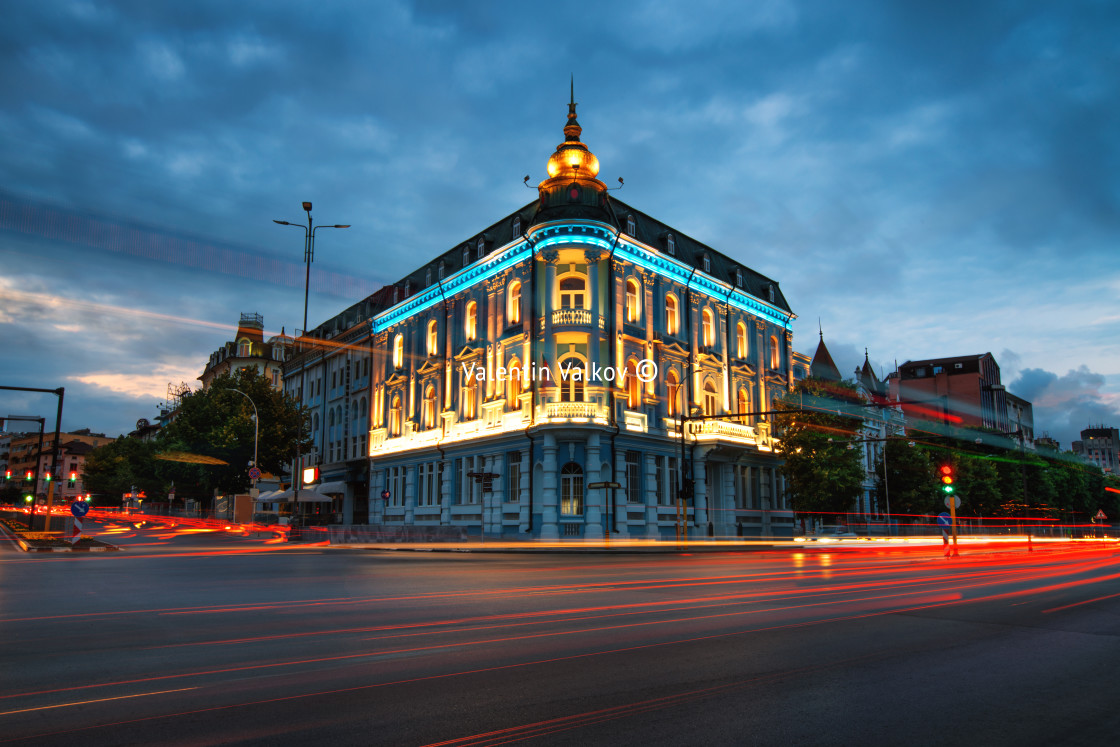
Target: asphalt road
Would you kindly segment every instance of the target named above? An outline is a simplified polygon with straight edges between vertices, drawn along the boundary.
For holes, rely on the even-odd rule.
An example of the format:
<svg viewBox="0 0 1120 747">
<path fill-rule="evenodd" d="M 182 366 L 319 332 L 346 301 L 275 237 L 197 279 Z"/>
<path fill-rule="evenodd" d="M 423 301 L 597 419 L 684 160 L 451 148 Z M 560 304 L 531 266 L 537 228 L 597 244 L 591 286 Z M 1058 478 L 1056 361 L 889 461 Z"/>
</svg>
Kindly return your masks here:
<svg viewBox="0 0 1120 747">
<path fill-rule="evenodd" d="M 1023 549 L 945 560 L 935 549 L 896 553 L 809 548 L 782 552 L 606 555 L 377 552 L 270 544 L 267 539 L 117 525 L 122 553 L 29 555 L 0 548 L 0 743 L 89 745 L 316 744 L 480 745 L 509 743 L 643 745 L 1114 744 L 1119 742 L 1120 588 L 1116 545 L 1026 553 Z"/>
</svg>

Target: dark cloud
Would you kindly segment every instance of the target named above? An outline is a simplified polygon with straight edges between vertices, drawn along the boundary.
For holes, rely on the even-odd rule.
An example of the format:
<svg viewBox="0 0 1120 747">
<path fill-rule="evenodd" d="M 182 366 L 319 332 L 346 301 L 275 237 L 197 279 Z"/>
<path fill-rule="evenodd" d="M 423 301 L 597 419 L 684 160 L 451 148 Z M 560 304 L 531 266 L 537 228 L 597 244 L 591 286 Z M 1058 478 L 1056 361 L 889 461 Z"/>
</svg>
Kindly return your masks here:
<svg viewBox="0 0 1120 747">
<path fill-rule="evenodd" d="M 198 266 L 201 249 L 179 259 L 107 250 L 101 233 L 71 241 L 4 228 L 0 233 L 7 288 L 46 293 L 139 312 L 139 316 L 84 312 L 85 340 L 67 347 L 66 333 L 0 309 L 0 334 L 22 343 L 23 362 L 0 361 L 0 376 L 67 376 L 135 367 L 134 360 L 204 359 L 227 338 L 220 329 L 153 322 L 148 313 L 232 325 L 241 311 L 258 311 L 275 327 L 301 324 L 302 295 L 290 280 L 302 265 L 302 236 L 272 219 L 302 220 L 301 200 L 311 199 L 319 223 L 352 223 L 352 229 L 319 233 L 310 306 L 312 325 L 358 300 L 368 286 L 399 277 L 533 198 L 520 177 L 540 179 L 565 119 L 569 74 L 574 74 L 585 139 L 600 157 L 606 182 L 623 175 L 627 201 L 780 281 L 798 314 L 795 347 L 812 352 L 819 316 L 843 371 L 861 364 L 867 346 L 878 371 L 900 360 L 1003 349 L 1019 351 L 1022 361 L 999 358 L 1009 373 L 1060 367 L 1048 352 L 1058 350 L 1112 376 L 1120 370 L 1109 303 L 1120 283 L 1113 255 L 1120 233 L 1117 133 L 1120 129 L 1120 5 L 1089 1 L 1058 4 L 809 2 L 607 4 L 588 17 L 520 3 L 402 2 L 319 4 L 312 13 L 300 2 L 78 2 L 19 4 L 0 27 L 0 181 L 12 198 L 194 247 L 233 251 L 233 266 Z M 1117 387 L 1107 379 L 1098 389 L 1105 402 Z"/>
<path fill-rule="evenodd" d="M 1012 392 L 1033 402 L 1036 433 L 1047 432 L 1059 441 L 1064 449 L 1069 449 L 1072 441 L 1080 438 L 1080 430 L 1102 424 L 1113 427 L 1120 422 L 1120 401 L 1104 392 L 1106 380 L 1103 375 L 1091 371 L 1083 365 L 1061 376 L 1039 368 L 1026 368 L 1008 387 Z"/>
</svg>

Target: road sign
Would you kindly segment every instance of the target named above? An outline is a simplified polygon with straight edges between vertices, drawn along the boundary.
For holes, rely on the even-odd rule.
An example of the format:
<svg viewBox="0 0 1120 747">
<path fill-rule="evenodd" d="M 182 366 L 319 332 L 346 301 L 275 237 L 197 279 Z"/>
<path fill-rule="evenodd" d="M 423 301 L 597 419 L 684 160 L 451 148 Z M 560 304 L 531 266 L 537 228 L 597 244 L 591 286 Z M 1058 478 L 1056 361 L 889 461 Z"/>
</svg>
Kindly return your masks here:
<svg viewBox="0 0 1120 747">
<path fill-rule="evenodd" d="M 1099 509 L 1094 519 L 1099 521 L 1103 521 L 1107 520 L 1107 516 L 1103 511 Z"/>
<path fill-rule="evenodd" d="M 90 509 L 89 503 L 84 501 L 76 501 L 70 505 L 71 513 L 76 517 L 80 518 L 85 516 Z"/>
<path fill-rule="evenodd" d="M 250 479 L 254 480 L 259 479 L 261 475 L 261 471 L 258 467 L 254 466 L 249 470 L 248 475 Z"/>
<path fill-rule="evenodd" d="M 950 514 L 943 512 L 937 516 L 937 522 L 939 526 L 943 531 L 947 531 L 950 529 L 952 522 Z"/>
<path fill-rule="evenodd" d="M 961 497 L 953 495 L 945 498 L 945 505 L 950 508 L 959 509 L 961 505 Z M 956 505 L 951 505 L 950 501 L 951 501 Z"/>
</svg>

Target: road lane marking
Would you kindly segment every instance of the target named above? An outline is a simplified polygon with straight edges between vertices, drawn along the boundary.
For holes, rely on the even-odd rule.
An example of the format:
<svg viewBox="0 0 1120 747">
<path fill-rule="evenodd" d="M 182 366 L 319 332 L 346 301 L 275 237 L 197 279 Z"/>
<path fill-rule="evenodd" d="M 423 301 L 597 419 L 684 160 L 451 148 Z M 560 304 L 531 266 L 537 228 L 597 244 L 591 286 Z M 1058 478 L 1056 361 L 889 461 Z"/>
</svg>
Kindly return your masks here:
<svg viewBox="0 0 1120 747">
<path fill-rule="evenodd" d="M 0 716 L 4 716 L 37 711 L 68 707 L 110 701 L 142 697 L 186 691 L 199 688 L 197 686 L 163 691 L 88 700 L 70 703 L 60 704 L 15 710 L 4 712 L 0 712 Z"/>
</svg>

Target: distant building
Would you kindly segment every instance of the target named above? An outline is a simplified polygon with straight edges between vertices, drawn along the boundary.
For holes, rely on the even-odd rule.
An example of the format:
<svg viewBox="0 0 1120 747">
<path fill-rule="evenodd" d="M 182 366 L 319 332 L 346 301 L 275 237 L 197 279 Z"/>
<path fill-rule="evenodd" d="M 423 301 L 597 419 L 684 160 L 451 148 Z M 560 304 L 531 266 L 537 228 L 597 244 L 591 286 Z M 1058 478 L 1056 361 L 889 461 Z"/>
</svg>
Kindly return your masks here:
<svg viewBox="0 0 1120 747">
<path fill-rule="evenodd" d="M 235 338 L 212 353 L 200 378 L 204 390 L 218 376 L 251 367 L 256 369 L 277 390 L 282 390 L 282 367 L 291 349 L 292 338 L 282 334 L 264 340 L 263 329 L 263 316 L 255 313 L 242 313 Z"/>
<path fill-rule="evenodd" d="M 59 439 L 60 444 L 54 496 L 57 501 L 62 498 L 71 499 L 84 492 L 81 477 L 86 456 L 96 448 L 115 440 L 102 433 L 92 433 L 88 428 L 68 433 L 61 433 Z M 39 497 L 46 497 L 48 484 L 47 478 L 53 458 L 54 432 L 43 433 L 43 448 L 39 451 L 39 432 L 35 432 L 12 437 L 8 468 L 12 473 L 12 479 L 27 485 L 26 475 L 31 472 L 34 494 Z M 71 474 L 75 477 L 74 484 L 70 483 Z"/>
<path fill-rule="evenodd" d="M 1007 417 L 1009 432 L 1013 435 L 1020 434 L 1024 445 L 1033 445 L 1034 439 L 1033 404 L 1009 392 L 1005 392 L 1007 407 Z"/>
<path fill-rule="evenodd" d="M 908 361 L 897 368 L 897 373 L 888 377 L 891 399 L 899 401 L 909 421 L 926 421 L 960 427 L 980 427 L 1008 434 L 1017 429 L 1009 422 L 1007 394 L 1001 380 L 999 367 L 991 353 L 915 361 Z"/>
<path fill-rule="evenodd" d="M 1048 449 L 1053 451 L 1060 452 L 1061 448 L 1058 441 L 1048 435 L 1044 435 L 1035 439 L 1035 444 L 1038 449 Z"/>
<path fill-rule="evenodd" d="M 1100 468 L 1106 473 L 1113 474 L 1120 474 L 1120 430 L 1102 426 L 1092 427 L 1081 431 L 1081 440 L 1072 442 L 1072 450 Z"/>
<path fill-rule="evenodd" d="M 859 398 L 866 403 L 879 403 L 881 407 L 865 407 L 858 434 L 852 438 L 850 447 L 860 449 L 865 476 L 861 486 L 861 492 L 854 505 L 852 521 L 858 520 L 856 515 L 865 520 L 885 520 L 888 512 L 885 502 L 880 506 L 877 489 L 879 473 L 876 467 L 888 439 L 905 436 L 905 416 L 899 406 L 889 404 L 889 388 L 887 383 L 876 376 L 865 351 L 865 360 L 863 366 L 854 370 L 854 382 Z M 811 362 L 810 370 L 812 377 L 826 381 L 841 381 L 842 377 L 824 341 L 822 332 L 820 340 Z"/>
</svg>

